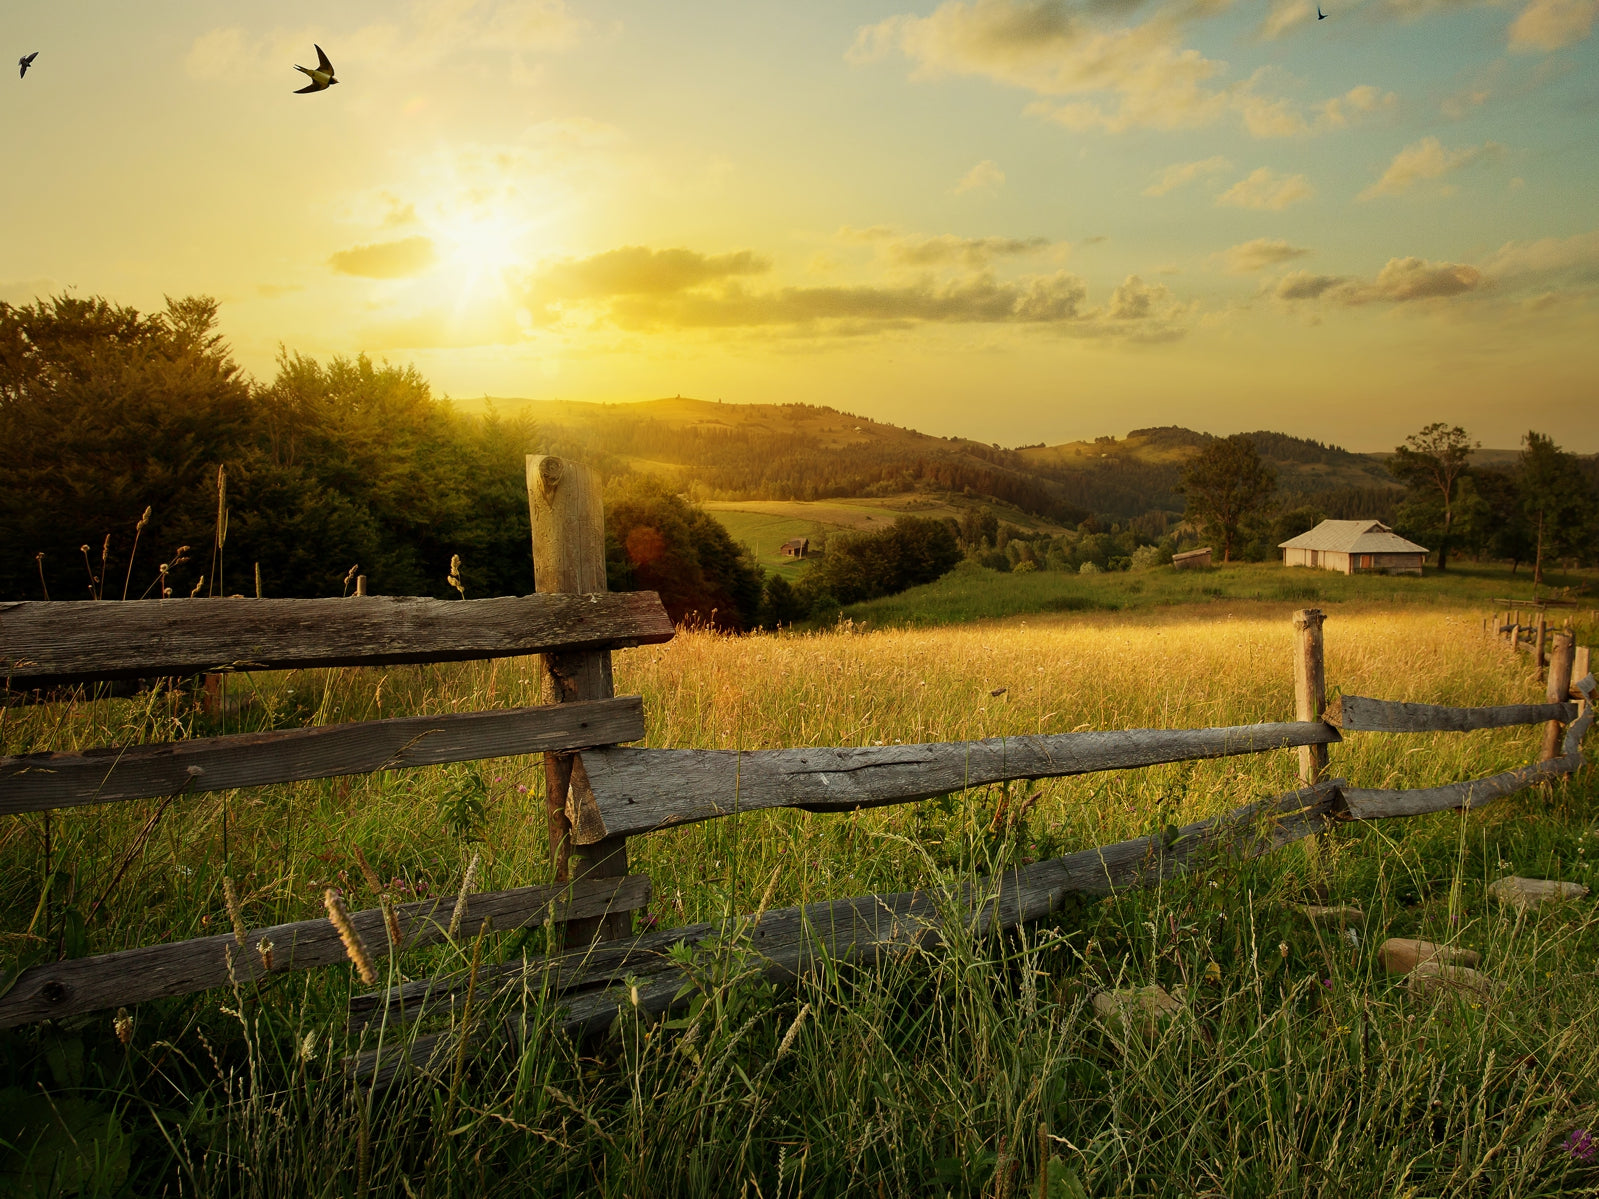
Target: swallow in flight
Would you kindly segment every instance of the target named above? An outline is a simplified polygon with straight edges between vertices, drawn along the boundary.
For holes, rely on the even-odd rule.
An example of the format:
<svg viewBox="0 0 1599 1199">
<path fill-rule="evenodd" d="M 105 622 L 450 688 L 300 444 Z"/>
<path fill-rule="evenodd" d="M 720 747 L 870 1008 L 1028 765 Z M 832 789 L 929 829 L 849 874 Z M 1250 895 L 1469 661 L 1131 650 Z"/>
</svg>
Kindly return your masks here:
<svg viewBox="0 0 1599 1199">
<path fill-rule="evenodd" d="M 30 67 L 38 55 L 37 50 L 19 59 L 19 63 L 20 69 L 19 78 L 25 77 Z"/>
<path fill-rule="evenodd" d="M 318 67 L 313 69 L 296 64 L 295 69 L 309 77 L 311 81 L 307 86 L 296 90 L 295 95 L 322 91 L 339 82 L 335 77 L 335 69 L 319 46 L 315 46 L 318 58 Z"/>
<path fill-rule="evenodd" d="M 1326 14 L 1322 12 L 1320 7 L 1318 4 L 1317 10 L 1318 20 L 1326 20 Z"/>
</svg>

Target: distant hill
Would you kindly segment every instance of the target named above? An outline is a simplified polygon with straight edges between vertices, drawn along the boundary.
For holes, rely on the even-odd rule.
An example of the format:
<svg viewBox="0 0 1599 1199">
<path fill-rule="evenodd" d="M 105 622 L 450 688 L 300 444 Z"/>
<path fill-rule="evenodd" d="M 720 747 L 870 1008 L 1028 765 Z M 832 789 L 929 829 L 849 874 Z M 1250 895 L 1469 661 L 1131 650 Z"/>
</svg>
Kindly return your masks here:
<svg viewBox="0 0 1599 1199">
<path fill-rule="evenodd" d="M 1176 426 L 1136 430 L 1126 437 L 1009 449 L 967 438 L 941 438 L 822 406 L 731 404 L 675 397 L 627 404 L 545 401 L 491 400 L 498 409 L 518 408 L 538 423 L 541 439 L 552 451 L 579 456 L 607 473 L 641 469 L 677 478 L 704 499 L 793 501 L 904 496 L 916 493 L 993 500 L 1049 522 L 1075 525 L 1092 514 L 1125 520 L 1155 511 L 1181 513 L 1184 499 L 1175 490 L 1185 463 L 1215 437 Z M 1390 513 L 1399 490 L 1377 457 L 1263 430 L 1249 436 L 1278 472 L 1280 494 L 1287 503 L 1314 502 L 1336 517 L 1382 516 Z"/>
</svg>

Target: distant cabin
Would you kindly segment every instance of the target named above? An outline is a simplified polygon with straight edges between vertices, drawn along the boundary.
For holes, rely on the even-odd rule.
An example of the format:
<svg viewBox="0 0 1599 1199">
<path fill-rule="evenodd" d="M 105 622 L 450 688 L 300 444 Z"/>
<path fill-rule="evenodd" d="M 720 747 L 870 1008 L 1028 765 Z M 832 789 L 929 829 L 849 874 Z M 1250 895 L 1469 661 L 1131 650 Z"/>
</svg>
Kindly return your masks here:
<svg viewBox="0 0 1599 1199">
<path fill-rule="evenodd" d="M 1172 565 L 1174 569 L 1192 569 L 1207 568 L 1212 565 L 1212 547 L 1207 546 L 1184 552 L 1173 554 Z"/>
<path fill-rule="evenodd" d="M 1387 526 L 1376 520 L 1324 520 L 1312 530 L 1280 544 L 1285 566 L 1307 566 L 1346 573 L 1421 574 L 1427 549 L 1397 535 Z"/>
<path fill-rule="evenodd" d="M 802 537 L 786 541 L 780 547 L 780 551 L 784 557 L 796 559 L 804 559 L 807 555 L 809 547 L 809 539 Z"/>
</svg>

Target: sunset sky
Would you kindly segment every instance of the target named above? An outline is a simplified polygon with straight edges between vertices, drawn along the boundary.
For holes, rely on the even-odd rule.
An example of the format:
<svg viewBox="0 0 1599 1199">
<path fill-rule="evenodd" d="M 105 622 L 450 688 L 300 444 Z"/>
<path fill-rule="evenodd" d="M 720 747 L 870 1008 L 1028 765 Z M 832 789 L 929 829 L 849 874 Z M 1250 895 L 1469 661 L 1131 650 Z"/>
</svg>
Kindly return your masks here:
<svg viewBox="0 0 1599 1199">
<path fill-rule="evenodd" d="M 1 75 L 0 134 L 9 183 L 0 197 L 0 299 L 18 303 L 68 287 L 145 308 L 196 291 L 219 298 L 225 335 L 252 374 L 270 379 L 279 345 L 319 356 L 360 353 L 417 365 L 441 394 L 618 401 L 681 394 L 735 402 L 820 402 L 920 429 L 1012 444 L 1063 440 L 1174 422 L 1219 433 L 1264 427 L 1379 450 L 1432 419 L 1463 424 L 1489 445 L 1512 447 L 1529 427 L 1590 453 L 1599 440 L 1599 0 L 1323 0 L 1324 22 L 1310 0 L 1196 0 L 589 3 L 555 0 L 275 3 L 11 0 L 0 19 L 5 61 L 39 50 L 27 79 Z M 317 42 L 342 81 L 322 94 L 293 95 Z"/>
</svg>

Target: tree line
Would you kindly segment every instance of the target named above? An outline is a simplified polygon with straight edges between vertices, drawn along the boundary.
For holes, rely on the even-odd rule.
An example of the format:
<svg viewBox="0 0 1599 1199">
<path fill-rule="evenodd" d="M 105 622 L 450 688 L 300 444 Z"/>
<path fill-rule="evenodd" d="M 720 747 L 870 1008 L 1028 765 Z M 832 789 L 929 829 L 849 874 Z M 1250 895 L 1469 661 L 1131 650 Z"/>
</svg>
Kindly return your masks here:
<svg viewBox="0 0 1599 1199">
<path fill-rule="evenodd" d="M 1406 488 L 1392 518 L 1396 532 L 1431 549 L 1438 570 L 1447 570 L 1452 555 L 1467 554 L 1479 560 L 1510 561 L 1513 573 L 1524 564 L 1532 566 L 1534 583 L 1542 583 L 1546 567 L 1553 562 L 1587 566 L 1599 562 L 1599 459 L 1569 454 L 1543 433 L 1528 431 L 1515 462 L 1503 465 L 1473 465 L 1473 453 L 1481 447 L 1464 428 L 1437 421 L 1410 435 L 1387 462 L 1389 472 Z M 1186 500 L 1188 519 L 1216 540 L 1224 561 L 1274 556 L 1278 541 L 1293 537 L 1331 515 L 1312 502 L 1288 508 L 1276 503 L 1276 471 L 1259 456 L 1255 435 L 1238 435 L 1213 442 L 1185 466 L 1180 486 Z"/>
<path fill-rule="evenodd" d="M 572 446 L 523 418 L 462 413 L 436 397 L 415 369 L 338 356 L 326 363 L 283 350 L 270 383 L 247 379 L 216 330 L 217 305 L 208 298 L 169 299 L 163 310 L 147 314 L 104 300 L 65 295 L 19 307 L 0 303 L 0 438 L 8 457 L 0 478 L 0 599 L 111 599 L 233 594 L 308 597 L 346 594 L 361 573 L 373 594 L 490 596 L 534 591 L 524 464 L 528 452 L 572 453 Z M 953 524 L 907 517 L 879 534 L 834 537 L 830 554 L 797 585 L 765 573 L 714 518 L 658 480 L 614 463 L 606 485 L 608 582 L 613 589 L 657 589 L 673 619 L 741 630 L 825 617 L 842 605 L 932 580 L 961 557 Z"/>
</svg>

